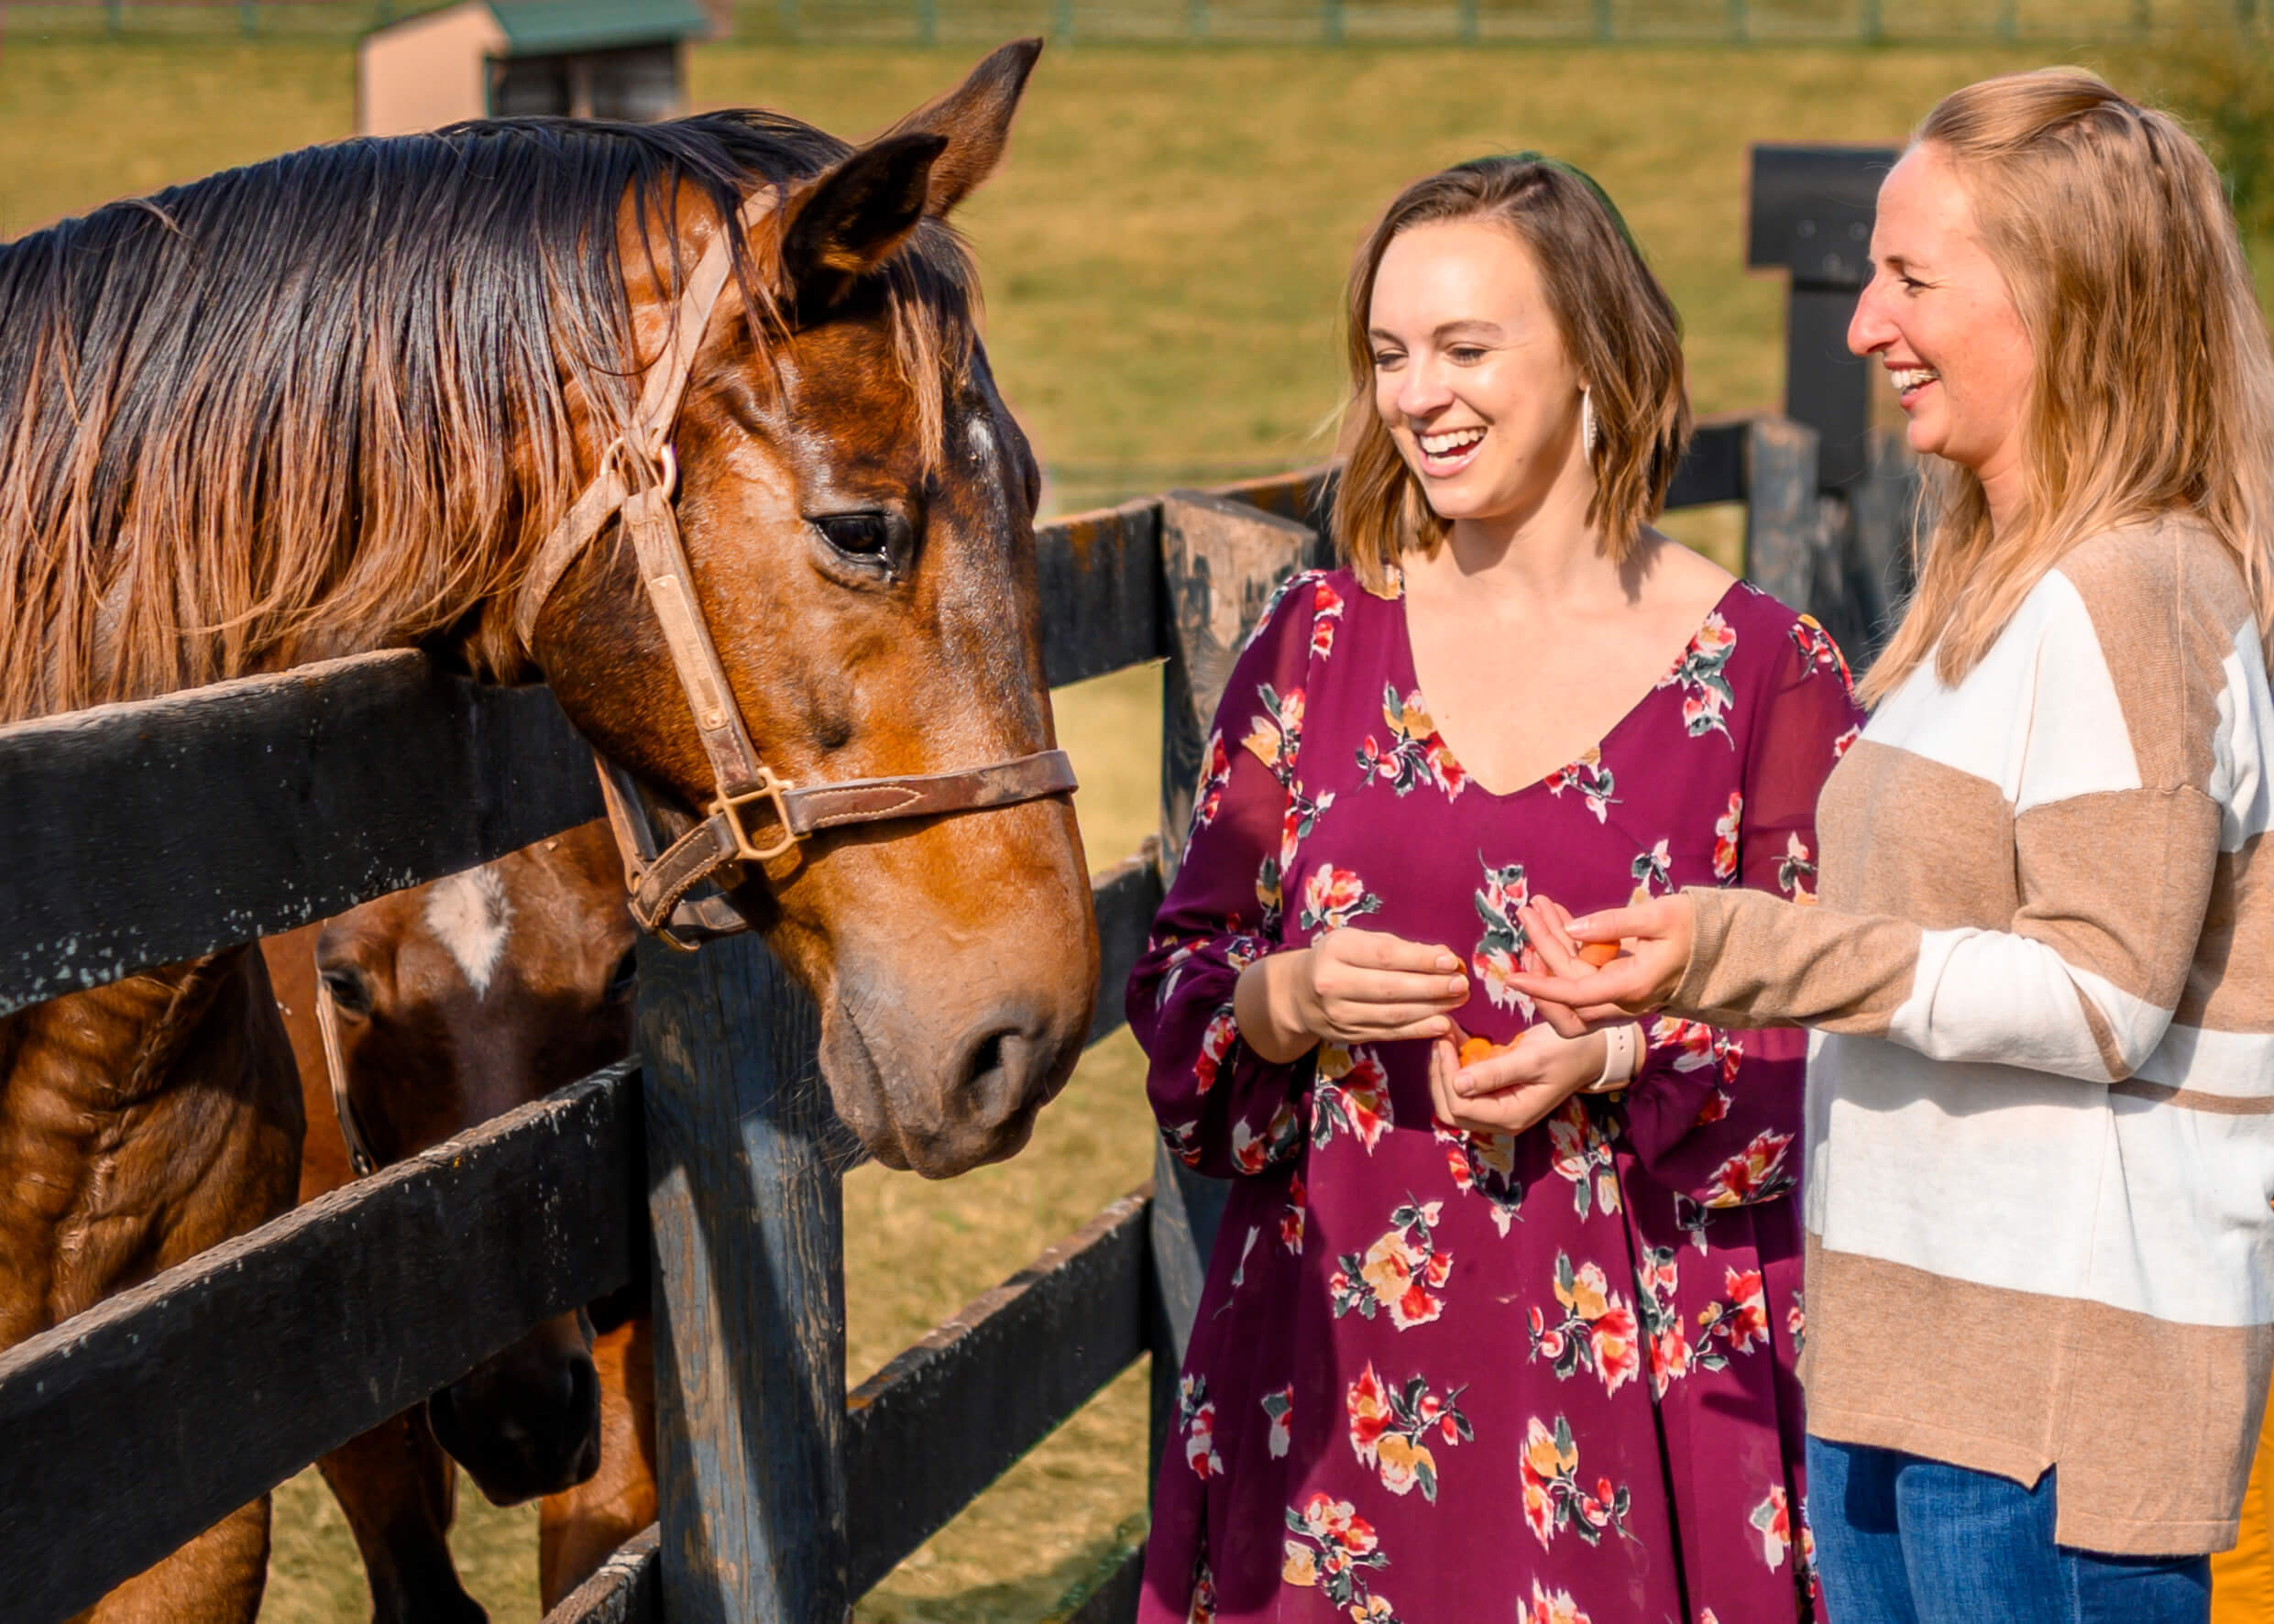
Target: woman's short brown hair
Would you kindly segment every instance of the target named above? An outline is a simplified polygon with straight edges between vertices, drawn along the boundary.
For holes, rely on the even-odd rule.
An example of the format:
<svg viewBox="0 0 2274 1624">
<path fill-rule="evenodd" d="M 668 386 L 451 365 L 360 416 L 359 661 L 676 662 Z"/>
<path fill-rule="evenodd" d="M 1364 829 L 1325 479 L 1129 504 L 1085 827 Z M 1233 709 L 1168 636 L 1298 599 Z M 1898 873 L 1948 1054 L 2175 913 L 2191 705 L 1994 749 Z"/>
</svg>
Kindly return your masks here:
<svg viewBox="0 0 2274 1624">
<path fill-rule="evenodd" d="M 1374 406 L 1374 348 L 1368 335 L 1371 300 L 1380 260 L 1394 237 L 1414 225 L 1478 219 L 1501 221 L 1525 245 L 1539 266 L 1548 303 L 1567 353 L 1589 388 L 1599 439 L 1590 456 L 1598 485 L 1587 513 L 1614 561 L 1624 561 L 1644 525 L 1656 517 L 1690 432 L 1679 319 L 1608 198 L 1591 180 L 1571 166 L 1530 153 L 1480 158 L 1427 177 L 1406 188 L 1385 211 L 1357 257 L 1346 290 L 1346 334 L 1351 392 L 1345 408 L 1345 442 L 1351 449 L 1335 494 L 1333 525 L 1342 556 L 1366 586 L 1382 590 L 1406 548 L 1434 553 L 1449 528 L 1432 510 Z"/>
</svg>

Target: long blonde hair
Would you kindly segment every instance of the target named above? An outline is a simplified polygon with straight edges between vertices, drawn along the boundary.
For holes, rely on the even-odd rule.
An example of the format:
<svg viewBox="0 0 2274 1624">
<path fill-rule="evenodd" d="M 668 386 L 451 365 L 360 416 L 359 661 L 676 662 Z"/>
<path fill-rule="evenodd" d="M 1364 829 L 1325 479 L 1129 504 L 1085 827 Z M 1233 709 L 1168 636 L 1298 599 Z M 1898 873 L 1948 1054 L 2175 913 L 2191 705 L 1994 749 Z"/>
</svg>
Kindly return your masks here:
<svg viewBox="0 0 2274 1624">
<path fill-rule="evenodd" d="M 1941 681 L 1954 685 L 1983 658 L 2030 590 L 2075 543 L 2113 527 L 2182 511 L 2199 520 L 2236 556 L 2265 637 L 2274 625 L 2274 357 L 2220 178 L 2202 149 L 2169 115 L 2138 106 L 2082 70 L 2052 69 L 1995 77 L 1951 93 L 1928 115 L 1913 139 L 1949 159 L 1972 204 L 1982 244 L 2002 273 L 2035 353 L 2023 419 L 2024 504 L 2010 534 L 1993 536 L 1985 489 L 1972 471 L 1934 459 L 1927 496 L 1931 525 L 1911 607 L 1861 689 L 1869 703 L 1885 697 L 1931 654 Z"/>
<path fill-rule="evenodd" d="M 1546 299 L 1566 351 L 1588 386 L 1600 440 L 1588 455 L 1598 484 L 1586 514 L 1614 562 L 1623 562 L 1643 526 L 1657 516 L 1690 432 L 1679 319 L 1608 198 L 1590 178 L 1567 164 L 1528 153 L 1477 159 L 1415 181 L 1391 202 L 1358 253 L 1346 291 L 1345 336 L 1351 390 L 1342 414 L 1349 457 L 1337 484 L 1332 526 L 1341 554 L 1366 586 L 1380 591 L 1407 548 L 1433 554 L 1450 528 L 1432 510 L 1375 407 L 1370 307 L 1379 266 L 1391 240 L 1416 225 L 1478 219 L 1495 220 L 1512 230 L 1539 265 Z"/>
</svg>

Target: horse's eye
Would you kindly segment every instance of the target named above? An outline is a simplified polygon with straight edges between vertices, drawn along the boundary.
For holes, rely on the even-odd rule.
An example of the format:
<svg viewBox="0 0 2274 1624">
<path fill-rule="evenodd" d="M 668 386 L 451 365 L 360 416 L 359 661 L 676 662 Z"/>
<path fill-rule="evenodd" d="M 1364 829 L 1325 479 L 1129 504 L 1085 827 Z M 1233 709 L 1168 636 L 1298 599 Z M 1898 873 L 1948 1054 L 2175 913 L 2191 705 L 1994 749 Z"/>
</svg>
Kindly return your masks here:
<svg viewBox="0 0 2274 1624">
<path fill-rule="evenodd" d="M 322 971 L 321 978 L 336 1009 L 345 1015 L 359 1019 L 368 1017 L 371 1012 L 372 997 L 368 984 L 360 972 L 351 968 L 339 967 Z"/>
<path fill-rule="evenodd" d="M 614 967 L 604 993 L 605 1000 L 610 1004 L 628 1002 L 636 993 L 638 978 L 636 949 L 627 949 Z"/>
<path fill-rule="evenodd" d="M 812 521 L 833 549 L 849 558 L 863 562 L 887 562 L 891 538 L 886 516 L 873 511 L 822 516 Z"/>
</svg>

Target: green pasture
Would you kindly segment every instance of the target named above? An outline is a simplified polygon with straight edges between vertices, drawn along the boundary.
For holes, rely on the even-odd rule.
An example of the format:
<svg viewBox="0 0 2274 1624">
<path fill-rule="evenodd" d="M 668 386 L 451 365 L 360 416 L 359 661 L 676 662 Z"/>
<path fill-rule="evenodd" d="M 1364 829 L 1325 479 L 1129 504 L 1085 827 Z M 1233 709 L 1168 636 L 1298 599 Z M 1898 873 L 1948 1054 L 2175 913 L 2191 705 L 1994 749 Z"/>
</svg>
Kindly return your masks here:
<svg viewBox="0 0 2274 1624">
<path fill-rule="evenodd" d="M 1894 143 L 1942 92 L 1983 74 L 2047 60 L 1991 48 L 1369 49 L 1053 49 L 1043 59 L 1005 169 L 961 216 L 983 268 L 994 368 L 1051 472 L 1050 501 L 1059 511 L 1174 484 L 1222 479 L 1320 459 L 1342 390 L 1335 336 L 1339 291 L 1356 238 L 1397 186 L 1429 169 L 1489 150 L 1539 147 L 1588 168 L 1617 199 L 1686 318 L 1692 394 L 1703 412 L 1775 404 L 1780 389 L 1782 281 L 1742 269 L 1741 233 L 1746 146 L 1761 139 Z M 0 239 L 102 202 L 351 130 L 352 58 L 339 43 L 42 42 L 0 34 Z M 846 1182 L 850 1374 L 857 1381 L 929 1325 L 1149 1174 L 1151 1134 L 1137 1058 L 1125 1036 L 1094 1052 L 1019 1159 L 944 1185 L 862 1169 Z M 1145 1388 L 1128 1375 L 881 1586 L 861 1609 L 872 1620 L 1033 1619 L 1143 1527 Z M 700 104 L 768 104 L 852 136 L 871 132 L 953 82 L 975 50 L 808 47 L 788 51 L 725 44 L 695 54 L 692 93 Z M 1079 805 L 1093 867 L 1129 852 L 1154 823 L 1157 677 L 1139 671 L 1060 695 L 1060 726 L 1085 783 Z M 342 1520 L 312 1472 L 283 1490 L 268 1619 L 291 1624 L 361 1619 L 368 1603 Z M 472 1584 L 500 1620 L 534 1619 L 533 1514 L 483 1508 L 467 1494 L 458 1543 Z M 2076 52 L 2122 84 L 2149 88 L 2130 51 Z M 1686 532 L 1726 549 L 1731 526 L 1707 515 Z"/>
</svg>

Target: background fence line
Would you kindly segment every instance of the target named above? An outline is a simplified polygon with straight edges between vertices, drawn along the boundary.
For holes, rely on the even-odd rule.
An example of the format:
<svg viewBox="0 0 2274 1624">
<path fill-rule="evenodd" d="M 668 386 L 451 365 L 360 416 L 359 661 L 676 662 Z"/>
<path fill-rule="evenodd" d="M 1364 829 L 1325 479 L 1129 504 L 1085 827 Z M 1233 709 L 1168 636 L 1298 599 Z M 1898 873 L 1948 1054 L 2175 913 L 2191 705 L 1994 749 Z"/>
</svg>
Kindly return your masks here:
<svg viewBox="0 0 2274 1624">
<path fill-rule="evenodd" d="M 1917 44 L 2146 42 L 2214 18 L 2232 18 L 2255 35 L 2265 28 L 2258 0 L 738 0 L 731 38 L 747 44 L 965 45 L 1038 32 L 1060 44 L 1406 44 L 1410 45 L 1807 43 Z M 431 0 L 0 0 L 0 36 L 17 41 L 51 36 L 351 37 L 434 7 Z"/>
</svg>

